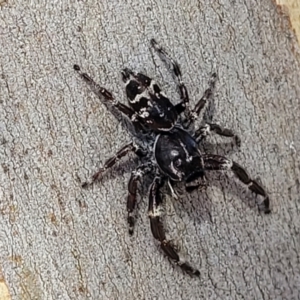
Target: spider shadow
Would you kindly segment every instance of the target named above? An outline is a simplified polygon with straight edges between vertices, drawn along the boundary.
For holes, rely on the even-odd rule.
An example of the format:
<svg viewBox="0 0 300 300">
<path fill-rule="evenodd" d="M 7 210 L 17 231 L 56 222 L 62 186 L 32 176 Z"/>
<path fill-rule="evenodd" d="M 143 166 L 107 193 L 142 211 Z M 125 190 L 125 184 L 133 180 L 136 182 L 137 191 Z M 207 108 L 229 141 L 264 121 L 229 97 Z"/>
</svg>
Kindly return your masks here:
<svg viewBox="0 0 300 300">
<path fill-rule="evenodd" d="M 240 182 L 238 178 L 234 175 L 232 171 L 207 171 L 206 176 L 208 180 L 208 186 L 203 189 L 196 189 L 189 193 L 185 191 L 184 184 L 181 184 L 177 187 L 175 187 L 176 192 L 179 197 L 174 206 L 175 210 L 178 215 L 186 214 L 197 222 L 203 222 L 207 221 L 213 224 L 212 209 L 212 205 L 218 205 L 218 202 L 211 196 L 210 189 L 212 187 L 216 187 L 220 192 L 217 194 L 228 195 L 225 200 L 233 198 L 237 198 L 241 200 L 243 204 L 247 206 L 256 213 L 258 211 L 257 196 L 253 193 Z M 236 152 L 232 143 L 213 144 L 205 142 L 202 146 L 208 152 L 224 156 L 228 156 L 228 154 Z M 239 205 L 231 202 L 230 205 L 236 207 Z M 229 203 L 220 204 L 224 206 Z"/>
<path fill-rule="evenodd" d="M 231 205 L 235 207 L 239 205 L 232 202 L 228 203 L 221 203 L 221 201 L 217 201 L 211 196 L 209 196 L 211 187 L 216 187 L 220 192 L 218 194 L 228 195 L 225 200 L 231 199 L 230 195 L 234 196 L 234 200 L 237 198 L 241 200 L 243 204 L 255 211 L 256 210 L 257 212 L 256 195 L 249 190 L 245 190 L 239 182 L 233 178 L 235 177 L 230 178 L 226 174 L 214 171 L 214 172 L 205 173 L 209 183 L 205 190 L 195 190 L 190 193 L 182 192 L 178 200 L 178 204 L 175 205 L 175 209 L 178 214 L 183 214 L 183 212 L 187 214 L 189 218 L 193 218 L 197 222 L 203 222 L 207 221 L 213 224 L 212 207 L 214 205 Z M 182 190 L 184 191 L 184 187 Z"/>
<path fill-rule="evenodd" d="M 202 153 L 209 154 L 214 154 L 224 156 L 226 157 L 240 151 L 235 142 L 233 141 L 222 143 L 213 143 L 206 141 L 204 141 L 200 146 L 199 144 L 199 148 Z"/>
</svg>

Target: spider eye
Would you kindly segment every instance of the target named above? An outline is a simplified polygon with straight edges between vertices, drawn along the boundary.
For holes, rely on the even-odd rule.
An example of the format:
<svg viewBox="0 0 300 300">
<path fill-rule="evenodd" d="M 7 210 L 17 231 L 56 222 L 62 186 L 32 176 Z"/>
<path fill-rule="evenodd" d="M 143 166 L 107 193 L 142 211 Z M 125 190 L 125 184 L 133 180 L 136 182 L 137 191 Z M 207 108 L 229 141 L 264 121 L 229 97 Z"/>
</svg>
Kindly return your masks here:
<svg viewBox="0 0 300 300">
<path fill-rule="evenodd" d="M 176 150 L 171 150 L 171 156 L 175 158 L 177 156 L 179 156 L 179 152 Z"/>
</svg>

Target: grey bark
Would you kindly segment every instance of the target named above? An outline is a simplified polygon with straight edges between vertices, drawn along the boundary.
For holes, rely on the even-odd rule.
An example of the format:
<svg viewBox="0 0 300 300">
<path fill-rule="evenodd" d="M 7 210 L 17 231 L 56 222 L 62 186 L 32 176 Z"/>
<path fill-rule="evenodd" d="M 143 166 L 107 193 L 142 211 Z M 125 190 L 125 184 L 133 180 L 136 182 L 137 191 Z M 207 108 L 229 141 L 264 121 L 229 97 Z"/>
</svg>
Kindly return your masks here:
<svg viewBox="0 0 300 300">
<path fill-rule="evenodd" d="M 31 1 L 1 2 L 0 13 L 0 143 L 0 267 L 13 299 L 300 299 L 299 224 L 300 80 L 299 48 L 286 20 L 278 13 L 272 1 L 195 1 L 135 0 L 117 3 L 106 0 L 93 3 L 78 1 L 71 2 Z M 153 36 L 165 47 L 179 63 L 193 103 L 201 96 L 207 85 L 210 74 L 215 71 L 219 77 L 213 104 L 213 120 L 236 131 L 242 139 L 241 149 L 223 145 L 227 140 L 211 137 L 210 142 L 220 146 L 208 146 L 209 150 L 232 158 L 244 166 L 254 178 L 259 177 L 271 196 L 272 214 L 267 216 L 258 213 L 253 196 L 246 193 L 230 175 L 209 175 L 212 185 L 205 191 L 182 196 L 177 202 L 166 195 L 165 217 L 169 237 L 173 239 L 191 263 L 201 271 L 201 278 L 191 278 L 169 262 L 153 241 L 147 216 L 147 184 L 142 188 L 134 237 L 128 237 L 125 203 L 127 182 L 136 161 L 133 156 L 109 173 L 102 182 L 84 191 L 79 184 L 90 176 L 114 152 L 131 138 L 101 102 L 76 75 L 72 68 L 74 62 L 78 64 L 124 103 L 126 99 L 120 77 L 120 70 L 125 67 L 144 72 L 158 81 L 175 103 L 179 98 L 170 73 L 149 49 L 149 41 Z"/>
</svg>

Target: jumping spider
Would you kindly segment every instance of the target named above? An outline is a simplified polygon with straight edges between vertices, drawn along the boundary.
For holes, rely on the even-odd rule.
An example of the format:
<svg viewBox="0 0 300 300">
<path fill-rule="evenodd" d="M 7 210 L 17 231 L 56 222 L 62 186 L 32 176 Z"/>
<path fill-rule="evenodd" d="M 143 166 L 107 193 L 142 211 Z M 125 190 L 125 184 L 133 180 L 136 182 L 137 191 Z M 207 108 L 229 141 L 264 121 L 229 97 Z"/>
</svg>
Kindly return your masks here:
<svg viewBox="0 0 300 300">
<path fill-rule="evenodd" d="M 211 77 L 208 89 L 191 111 L 189 107 L 189 98 L 187 90 L 183 82 L 180 67 L 153 38 L 150 44 L 157 52 L 161 58 L 172 70 L 177 82 L 180 96 L 180 102 L 174 105 L 161 90 L 157 83 L 147 76 L 140 73 L 135 73 L 128 69 L 122 70 L 122 79 L 125 84 L 129 107 L 115 100 L 112 94 L 104 88 L 97 85 L 91 77 L 81 71 L 79 65 L 74 65 L 74 68 L 85 82 L 91 86 L 98 96 L 102 98 L 106 104 L 110 103 L 117 111 L 128 117 L 134 126 L 136 134 L 132 136 L 134 140 L 123 147 L 112 157 L 106 161 L 103 167 L 93 175 L 91 181 L 83 184 L 85 187 L 100 179 L 104 172 L 113 166 L 124 156 L 130 152 L 134 152 L 141 158 L 142 162 L 132 173 L 128 185 L 127 209 L 128 215 L 129 233 L 133 234 L 134 220 L 134 211 L 136 204 L 138 183 L 147 172 L 155 176 L 149 190 L 149 207 L 148 211 L 152 233 L 155 239 L 159 241 L 163 252 L 186 272 L 199 276 L 200 272 L 185 261 L 181 259 L 176 249 L 166 237 L 161 217 L 162 211 L 162 198 L 159 191 L 167 181 L 174 196 L 172 185 L 178 182 L 184 182 L 187 190 L 201 186 L 205 180 L 205 172 L 212 170 L 231 170 L 240 181 L 252 192 L 263 197 L 263 201 L 259 205 L 259 210 L 270 213 L 269 198 L 263 187 L 249 176 L 245 169 L 237 163 L 223 156 L 201 153 L 198 147 L 205 137 L 212 132 L 225 137 L 233 137 L 238 145 L 241 141 L 231 130 L 223 128 L 216 124 L 207 123 L 195 128 L 195 121 L 211 96 L 214 89 L 217 76 L 214 72 Z"/>
</svg>

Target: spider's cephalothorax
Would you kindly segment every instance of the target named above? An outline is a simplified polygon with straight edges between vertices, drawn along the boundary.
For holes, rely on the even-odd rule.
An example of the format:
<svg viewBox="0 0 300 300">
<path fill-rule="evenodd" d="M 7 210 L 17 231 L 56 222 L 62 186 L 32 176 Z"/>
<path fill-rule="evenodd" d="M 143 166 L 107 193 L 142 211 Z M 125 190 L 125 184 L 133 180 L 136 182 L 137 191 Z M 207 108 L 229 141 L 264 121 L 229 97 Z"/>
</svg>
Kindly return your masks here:
<svg viewBox="0 0 300 300">
<path fill-rule="evenodd" d="M 179 114 L 178 107 L 173 105 L 169 99 L 162 93 L 160 87 L 155 82 L 155 81 L 140 73 L 136 74 L 126 68 L 122 73 L 126 88 L 126 92 L 130 106 L 132 107 L 135 113 L 131 119 L 134 122 L 140 122 L 147 128 L 157 131 L 167 131 L 173 128 L 177 120 Z"/>
<path fill-rule="evenodd" d="M 112 157 L 105 162 L 104 166 L 93 175 L 91 181 L 83 183 L 83 188 L 100 179 L 103 173 L 129 152 L 134 152 L 141 158 L 142 162 L 132 173 L 128 185 L 127 209 L 128 215 L 129 233 L 133 234 L 134 220 L 134 211 L 136 203 L 138 183 L 145 174 L 152 173 L 154 179 L 149 190 L 149 207 L 148 211 L 152 233 L 155 239 L 159 241 L 162 249 L 166 255 L 187 272 L 199 276 L 200 272 L 185 261 L 181 259 L 176 249 L 166 237 L 162 221 L 162 198 L 160 194 L 160 189 L 167 181 L 174 196 L 172 185 L 184 181 L 187 191 L 201 186 L 205 180 L 205 172 L 212 170 L 229 170 L 251 191 L 263 198 L 258 206 L 260 210 L 270 214 L 269 198 L 263 187 L 255 180 L 250 177 L 244 168 L 235 162 L 222 156 L 199 152 L 199 145 L 212 131 L 222 136 L 235 138 L 237 145 L 241 144 L 239 138 L 230 130 L 216 124 L 206 123 L 197 128 L 194 122 L 211 96 L 215 85 L 216 73 L 212 74 L 208 89 L 204 93 L 203 97 L 198 101 L 192 110 L 188 109 L 189 99 L 187 90 L 182 80 L 179 65 L 152 39 L 151 44 L 165 62 L 171 67 L 176 78 L 180 94 L 180 100 L 178 104 L 174 104 L 161 91 L 158 85 L 150 78 L 140 73 L 135 73 L 128 69 L 122 70 L 122 78 L 125 84 L 129 107 L 117 101 L 109 91 L 95 83 L 91 77 L 81 71 L 79 65 L 74 65 L 74 68 L 100 98 L 104 100 L 105 104 L 110 103 L 116 109 L 130 119 L 135 126 L 134 140 L 123 147 Z M 185 110 L 185 116 L 181 115 Z M 194 125 L 192 131 L 190 125 Z"/>
</svg>

